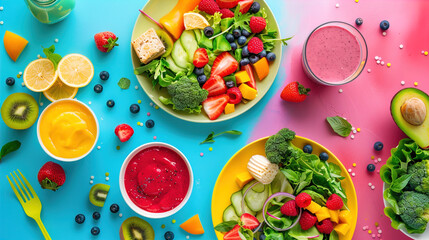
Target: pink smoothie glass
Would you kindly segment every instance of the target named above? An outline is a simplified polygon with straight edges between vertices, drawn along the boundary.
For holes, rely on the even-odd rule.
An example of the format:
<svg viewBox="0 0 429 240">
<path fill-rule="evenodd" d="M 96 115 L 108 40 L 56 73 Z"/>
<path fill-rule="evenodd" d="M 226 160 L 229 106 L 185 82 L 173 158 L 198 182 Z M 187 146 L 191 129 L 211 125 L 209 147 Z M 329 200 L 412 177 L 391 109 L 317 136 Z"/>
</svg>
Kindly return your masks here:
<svg viewBox="0 0 429 240">
<path fill-rule="evenodd" d="M 321 84 L 331 86 L 343 85 L 352 81 L 358 77 L 364 68 L 367 61 L 368 50 L 365 39 L 359 31 L 354 27 L 347 23 L 337 21 L 333 21 L 322 24 L 311 32 L 304 44 L 302 54 L 302 64 L 305 71 L 309 78 Z"/>
</svg>

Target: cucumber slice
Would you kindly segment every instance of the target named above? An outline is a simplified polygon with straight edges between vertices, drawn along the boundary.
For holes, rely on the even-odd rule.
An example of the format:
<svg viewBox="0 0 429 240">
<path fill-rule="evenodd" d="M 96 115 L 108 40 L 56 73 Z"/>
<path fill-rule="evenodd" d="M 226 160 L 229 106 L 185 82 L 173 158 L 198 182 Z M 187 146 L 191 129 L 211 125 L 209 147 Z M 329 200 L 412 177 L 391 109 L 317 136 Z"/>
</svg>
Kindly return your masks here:
<svg viewBox="0 0 429 240">
<path fill-rule="evenodd" d="M 200 29 L 195 29 L 194 31 L 195 37 L 197 42 L 199 42 L 201 38 L 203 33 L 202 32 Z"/>
<path fill-rule="evenodd" d="M 254 188 L 250 189 L 255 192 L 260 193 L 264 191 L 265 189 L 265 185 L 261 183 L 259 183 L 252 187 Z M 242 191 L 243 195 L 244 195 L 244 194 L 249 187 L 253 185 L 256 181 L 257 180 L 254 180 L 250 182 L 243 187 Z"/>
<path fill-rule="evenodd" d="M 264 222 L 263 213 L 264 212 L 260 211 L 258 213 L 257 211 L 256 217 L 260 223 Z"/>
<path fill-rule="evenodd" d="M 241 190 L 240 190 L 231 195 L 231 202 L 237 216 L 241 216 L 243 213 L 243 211 L 241 205 L 243 196 Z M 244 212 L 253 215 L 256 213 L 250 209 L 249 208 L 245 202 L 244 207 Z"/>
<path fill-rule="evenodd" d="M 195 38 L 194 32 L 193 31 L 185 30 L 184 32 L 183 30 L 181 37 L 180 36 L 180 41 L 188 56 L 188 62 L 192 63 L 195 51 L 198 49 L 198 44 Z"/>
<path fill-rule="evenodd" d="M 273 194 L 279 192 L 286 192 L 292 194 L 293 194 L 294 191 L 291 185 L 285 176 L 282 172 L 278 172 L 271 184 L 272 195 Z M 274 199 L 279 202 L 286 198 L 285 196 L 279 196 Z"/>
<path fill-rule="evenodd" d="M 188 64 L 189 64 L 187 60 L 188 56 L 180 41 L 179 40 L 174 43 L 172 53 L 171 51 L 171 56 L 176 64 L 178 66 L 182 68 L 186 69 Z"/>
<path fill-rule="evenodd" d="M 180 67 L 176 65 L 176 64 L 170 54 L 169 56 L 165 58 L 166 62 L 170 63 L 169 64 L 169 68 L 175 73 L 177 73 L 182 71 L 186 71 L 186 69 Z"/>
<path fill-rule="evenodd" d="M 269 195 L 269 190 L 268 185 L 262 193 L 258 193 L 254 191 L 250 190 L 245 197 L 245 201 L 247 205 L 251 210 L 256 212 L 261 211 L 266 200 L 268 199 Z"/>
<path fill-rule="evenodd" d="M 224 210 L 223 215 L 223 222 L 230 221 L 239 221 L 240 218 L 237 215 L 235 211 L 233 206 L 231 205 L 230 205 Z"/>
</svg>

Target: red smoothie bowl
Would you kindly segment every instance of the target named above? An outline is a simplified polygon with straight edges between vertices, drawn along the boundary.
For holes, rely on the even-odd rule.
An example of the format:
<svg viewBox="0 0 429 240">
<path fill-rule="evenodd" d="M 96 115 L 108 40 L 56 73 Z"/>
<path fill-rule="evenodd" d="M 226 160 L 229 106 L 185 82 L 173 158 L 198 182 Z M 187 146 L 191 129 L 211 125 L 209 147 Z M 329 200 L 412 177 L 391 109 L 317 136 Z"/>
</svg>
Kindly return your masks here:
<svg viewBox="0 0 429 240">
<path fill-rule="evenodd" d="M 191 166 L 184 154 L 174 147 L 168 144 L 160 142 L 154 142 L 141 145 L 131 152 L 124 161 L 120 172 L 119 183 L 122 196 L 129 207 L 137 213 L 145 217 L 152 218 L 164 218 L 172 215 L 180 210 L 187 202 L 192 192 L 193 184 L 193 174 Z"/>
</svg>

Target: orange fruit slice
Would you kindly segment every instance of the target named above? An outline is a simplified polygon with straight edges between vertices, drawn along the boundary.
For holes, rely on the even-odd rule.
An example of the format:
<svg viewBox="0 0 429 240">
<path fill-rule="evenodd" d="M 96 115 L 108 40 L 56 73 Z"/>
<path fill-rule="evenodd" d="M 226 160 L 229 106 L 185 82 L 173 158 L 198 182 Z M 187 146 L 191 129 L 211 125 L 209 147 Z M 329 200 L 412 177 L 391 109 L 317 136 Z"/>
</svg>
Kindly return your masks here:
<svg viewBox="0 0 429 240">
<path fill-rule="evenodd" d="M 203 29 L 208 26 L 210 26 L 208 21 L 207 21 L 205 17 L 198 13 L 191 12 L 189 13 L 184 13 L 184 25 L 186 30 L 199 29 Z"/>
<path fill-rule="evenodd" d="M 198 214 L 197 214 L 185 222 L 180 225 L 181 228 L 187 232 L 191 234 L 197 235 L 205 233 L 202 225 Z"/>
<path fill-rule="evenodd" d="M 58 75 L 53 63 L 47 59 L 43 58 L 39 59 L 33 61 L 28 65 L 24 71 L 23 75 L 23 79 L 26 87 L 32 91 L 37 92 L 42 92 L 50 88 L 54 84 L 56 79 Z"/>
<path fill-rule="evenodd" d="M 15 62 L 28 43 L 28 41 L 24 38 L 16 34 L 9 31 L 6 31 L 3 40 L 5 49 L 9 56 Z"/>
</svg>

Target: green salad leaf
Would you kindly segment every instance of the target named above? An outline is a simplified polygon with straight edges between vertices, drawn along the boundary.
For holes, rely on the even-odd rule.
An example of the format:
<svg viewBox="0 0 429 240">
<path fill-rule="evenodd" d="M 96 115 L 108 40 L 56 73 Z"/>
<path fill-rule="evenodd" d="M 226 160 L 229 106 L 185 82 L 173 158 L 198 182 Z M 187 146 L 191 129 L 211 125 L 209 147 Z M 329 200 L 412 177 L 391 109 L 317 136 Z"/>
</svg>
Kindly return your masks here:
<svg viewBox="0 0 429 240">
<path fill-rule="evenodd" d="M 207 137 L 204 141 L 200 142 L 200 144 L 208 143 L 212 143 L 215 142 L 213 139 L 218 136 L 225 134 L 237 135 L 241 135 L 242 133 L 241 131 L 235 130 L 228 130 L 230 131 L 226 131 L 216 134 L 212 131 Z"/>
<path fill-rule="evenodd" d="M 349 136 L 352 129 L 352 127 L 350 123 L 345 119 L 344 118 L 339 116 L 334 116 L 336 117 L 327 117 L 326 119 L 329 124 L 334 131 L 334 132 L 343 137 L 345 137 Z"/>
<path fill-rule="evenodd" d="M 17 140 L 9 142 L 2 146 L 2 147 L 0 151 L 0 162 L 2 158 L 8 154 L 15 151 L 19 149 L 21 145 L 21 142 Z"/>
<path fill-rule="evenodd" d="M 62 58 L 60 54 L 54 53 L 55 51 L 55 47 L 56 46 L 52 45 L 48 48 L 44 48 L 42 45 L 43 51 L 43 52 L 46 56 L 46 58 L 50 60 L 54 65 L 55 69 L 57 69 L 58 64 Z"/>
<path fill-rule="evenodd" d="M 215 230 L 221 232 L 227 232 L 234 228 L 234 226 L 238 224 L 238 222 L 236 221 L 225 221 L 227 222 L 223 222 L 214 227 Z"/>
<path fill-rule="evenodd" d="M 126 90 L 124 89 L 128 89 L 130 86 L 130 80 L 126 78 L 121 78 L 118 83 L 117 83 L 120 88 Z"/>
<path fill-rule="evenodd" d="M 252 230 L 241 227 L 239 230 L 239 235 L 242 240 L 253 240 L 254 235 L 252 231 Z"/>
</svg>

